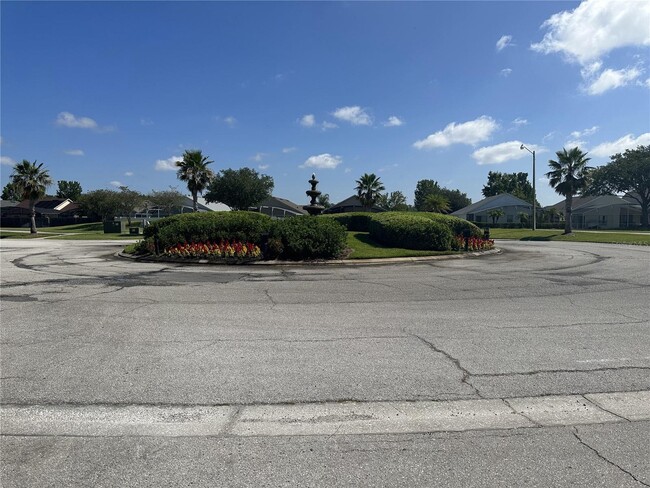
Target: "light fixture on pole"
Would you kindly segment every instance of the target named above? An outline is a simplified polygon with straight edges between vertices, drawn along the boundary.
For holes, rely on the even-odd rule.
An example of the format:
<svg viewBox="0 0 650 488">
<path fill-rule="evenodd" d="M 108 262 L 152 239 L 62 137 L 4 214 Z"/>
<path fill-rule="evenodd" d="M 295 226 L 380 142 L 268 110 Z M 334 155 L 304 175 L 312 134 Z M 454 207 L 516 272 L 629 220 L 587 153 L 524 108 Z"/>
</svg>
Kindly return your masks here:
<svg viewBox="0 0 650 488">
<path fill-rule="evenodd" d="M 522 143 L 519 150 L 526 150 L 532 154 L 533 168 L 532 178 L 533 188 L 533 231 L 537 230 L 536 229 L 536 170 L 535 165 L 536 167 L 535 156 L 535 150 L 531 150 Z"/>
</svg>

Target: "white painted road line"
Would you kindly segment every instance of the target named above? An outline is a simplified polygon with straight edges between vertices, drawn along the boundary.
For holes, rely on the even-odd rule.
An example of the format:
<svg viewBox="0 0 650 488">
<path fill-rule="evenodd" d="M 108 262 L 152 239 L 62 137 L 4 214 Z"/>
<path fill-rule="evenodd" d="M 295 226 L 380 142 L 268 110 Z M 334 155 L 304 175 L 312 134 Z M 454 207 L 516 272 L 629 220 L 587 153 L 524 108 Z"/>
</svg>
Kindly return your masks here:
<svg viewBox="0 0 650 488">
<path fill-rule="evenodd" d="M 397 402 L 359 402 L 234 406 L 50 406 L 32 406 L 6 405 L 0 408 L 0 434 L 23 436 L 195 436 L 261 436 L 385 434 L 415 433 L 571 425 L 650 420 L 650 391 L 553 396 L 482 400 Z"/>
</svg>

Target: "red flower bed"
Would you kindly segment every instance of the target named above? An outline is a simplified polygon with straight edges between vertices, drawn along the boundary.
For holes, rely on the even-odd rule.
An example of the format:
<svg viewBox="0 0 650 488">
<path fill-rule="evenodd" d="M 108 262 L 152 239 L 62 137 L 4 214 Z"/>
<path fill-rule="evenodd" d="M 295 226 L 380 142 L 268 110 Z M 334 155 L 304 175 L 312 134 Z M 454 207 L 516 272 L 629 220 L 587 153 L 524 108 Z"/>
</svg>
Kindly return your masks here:
<svg viewBox="0 0 650 488">
<path fill-rule="evenodd" d="M 195 258 L 215 259 L 220 258 L 251 259 L 257 259 L 261 257 L 261 250 L 257 245 L 250 243 L 243 243 L 235 241 L 222 241 L 218 243 L 194 243 L 178 244 L 164 250 L 162 255 L 172 257 Z"/>
<path fill-rule="evenodd" d="M 490 239 L 484 239 L 480 237 L 470 237 L 468 240 L 468 251 L 480 251 L 489 250 L 494 248 L 494 240 Z M 454 247 L 459 250 L 465 250 L 465 237 L 459 235 L 454 238 Z"/>
</svg>

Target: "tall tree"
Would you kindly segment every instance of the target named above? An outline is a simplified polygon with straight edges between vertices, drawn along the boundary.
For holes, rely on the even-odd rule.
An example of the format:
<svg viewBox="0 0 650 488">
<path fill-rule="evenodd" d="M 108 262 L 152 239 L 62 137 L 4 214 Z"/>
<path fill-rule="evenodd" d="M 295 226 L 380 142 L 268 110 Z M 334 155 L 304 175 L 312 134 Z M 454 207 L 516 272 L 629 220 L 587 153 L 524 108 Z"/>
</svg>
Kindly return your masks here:
<svg viewBox="0 0 650 488">
<path fill-rule="evenodd" d="M 82 189 L 81 184 L 77 181 L 58 180 L 58 188 L 56 194 L 57 198 L 66 198 L 76 202 L 82 193 Z"/>
<path fill-rule="evenodd" d="M 611 161 L 606 165 L 596 168 L 592 173 L 592 180 L 587 190 L 587 194 L 596 195 L 620 193 L 626 192 L 629 197 L 637 201 L 641 207 L 641 223 L 643 227 L 650 227 L 649 215 L 650 205 L 650 146 L 640 146 L 635 149 L 627 149 L 623 154 L 618 153 L 610 157 Z"/>
<path fill-rule="evenodd" d="M 437 182 L 433 180 L 429 179 L 424 179 L 417 182 L 415 191 L 414 200 L 414 206 L 416 210 L 421 211 L 425 211 L 424 206 L 425 201 L 427 197 L 432 194 L 440 194 L 441 188 Z"/>
<path fill-rule="evenodd" d="M 504 193 L 508 193 L 531 204 L 533 203 L 533 190 L 532 185 L 528 180 L 528 173 L 523 172 L 515 173 L 508 173 L 494 172 L 490 171 L 488 174 L 488 183 L 483 187 L 482 192 L 485 197 L 495 196 Z"/>
<path fill-rule="evenodd" d="M 22 196 L 19 188 L 17 188 L 15 184 L 10 180 L 5 186 L 2 191 L 2 197 L 1 195 L 2 200 L 18 201 L 22 200 Z"/>
<path fill-rule="evenodd" d="M 24 199 L 29 200 L 30 221 L 30 231 L 33 235 L 37 233 L 35 218 L 36 213 L 35 208 L 36 201 L 44 196 L 47 188 L 52 184 L 52 180 L 47 169 L 43 169 L 43 163 L 39 164 L 35 161 L 32 163 L 24 159 L 21 163 L 17 163 L 14 167 L 13 172 L 10 178 L 18 193 Z"/>
<path fill-rule="evenodd" d="M 269 197 L 274 187 L 274 182 L 272 177 L 267 175 L 259 174 L 255 170 L 245 167 L 237 170 L 229 169 L 221 170 L 213 179 L 208 188 L 205 198 L 207 202 L 221 202 L 236 210 L 246 210 L 257 205 L 265 199 Z"/>
<path fill-rule="evenodd" d="M 118 196 L 118 211 L 121 216 L 127 216 L 127 225 L 131 227 L 131 215 L 144 203 L 144 199 L 143 195 L 136 191 L 130 189 L 126 186 L 121 186 Z"/>
<path fill-rule="evenodd" d="M 171 214 L 174 208 L 178 208 L 182 206 L 185 197 L 174 187 L 170 186 L 168 190 L 157 191 L 153 190 L 144 198 L 150 206 L 152 205 L 163 210 L 165 214 Z"/>
<path fill-rule="evenodd" d="M 557 161 L 549 160 L 549 166 L 552 170 L 545 174 L 549 180 L 549 185 L 555 189 L 556 193 L 565 196 L 565 234 L 572 234 L 572 225 L 571 221 L 572 213 L 572 204 L 573 196 L 587 189 L 589 173 L 593 168 L 586 166 L 590 158 L 586 157 L 587 153 L 582 152 L 577 146 L 567 151 L 565 147 L 560 151 L 556 151 Z"/>
<path fill-rule="evenodd" d="M 99 219 L 103 221 L 110 221 L 121 213 L 120 193 L 114 190 L 102 189 L 88 192 L 81 195 L 78 202 L 87 216 L 93 219 Z"/>
<path fill-rule="evenodd" d="M 201 194 L 208 186 L 211 181 L 214 177 L 214 172 L 206 166 L 214 162 L 209 160 L 207 156 L 204 156 L 200 150 L 185 150 L 182 161 L 177 161 L 176 166 L 178 167 L 177 176 L 179 180 L 186 182 L 188 189 L 192 195 L 194 212 L 198 211 L 198 194 Z"/>
<path fill-rule="evenodd" d="M 358 197 L 361 203 L 369 212 L 377 202 L 382 192 L 386 189 L 380 180 L 380 178 L 373 173 L 369 174 L 366 173 L 361 176 L 359 180 L 356 180 L 357 185 L 355 188 Z"/>
<path fill-rule="evenodd" d="M 408 207 L 405 195 L 400 191 L 396 191 L 389 194 L 382 194 L 378 201 L 378 205 L 382 208 L 388 211 L 407 211 Z"/>
</svg>

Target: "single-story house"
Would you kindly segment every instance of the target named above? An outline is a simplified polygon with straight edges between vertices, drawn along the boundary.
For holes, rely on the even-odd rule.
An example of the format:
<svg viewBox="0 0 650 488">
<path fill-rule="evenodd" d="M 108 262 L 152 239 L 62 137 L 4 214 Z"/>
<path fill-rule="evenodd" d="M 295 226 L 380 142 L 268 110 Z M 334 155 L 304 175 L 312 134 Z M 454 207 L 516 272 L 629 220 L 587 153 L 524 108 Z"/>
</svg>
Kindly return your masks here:
<svg viewBox="0 0 650 488">
<path fill-rule="evenodd" d="M 518 223 L 522 221 L 521 214 L 526 214 L 529 219 L 532 215 L 532 204 L 507 193 L 503 193 L 498 195 L 487 197 L 477 202 L 449 214 L 479 224 L 489 224 L 493 222 L 492 217 L 488 214 L 493 210 L 502 210 L 505 214 L 497 219 L 497 223 Z"/>
<path fill-rule="evenodd" d="M 287 199 L 271 196 L 263 200 L 257 207 L 250 207 L 249 210 L 259 212 L 270 216 L 273 218 L 284 218 L 294 216 L 306 215 L 309 213 L 302 208 L 302 207 Z"/>
<path fill-rule="evenodd" d="M 369 211 L 366 206 L 365 208 L 359 199 L 356 195 L 353 195 L 323 211 L 324 214 L 342 213 L 353 212 L 365 212 Z M 383 212 L 386 210 L 376 205 L 375 205 L 369 210 L 372 212 Z"/>
<path fill-rule="evenodd" d="M 641 223 L 641 207 L 637 201 L 631 198 L 627 198 L 614 195 L 605 195 L 601 196 L 574 197 L 572 201 L 572 228 L 577 229 L 613 229 L 633 227 L 639 227 Z M 565 199 L 553 205 L 543 208 L 547 210 L 554 209 L 559 213 L 565 214 Z"/>
<path fill-rule="evenodd" d="M 36 201 L 35 205 L 36 219 L 37 226 L 43 227 L 78 223 L 80 219 L 81 210 L 78 204 L 69 199 L 54 197 L 45 197 Z M 9 227 L 19 227 L 29 225 L 31 216 L 29 199 L 24 201 L 4 204 L 1 207 L 1 211 L 2 225 Z"/>
<path fill-rule="evenodd" d="M 183 202 L 177 207 L 173 208 L 171 212 L 168 212 L 164 209 L 154 206 L 150 206 L 148 205 L 136 212 L 133 218 L 140 219 L 152 219 L 161 218 L 166 216 L 184 213 L 193 213 L 193 201 L 191 196 L 183 196 Z M 231 209 L 227 205 L 220 203 L 207 203 L 203 197 L 197 197 L 197 212 L 224 211 L 230 211 Z"/>
</svg>

